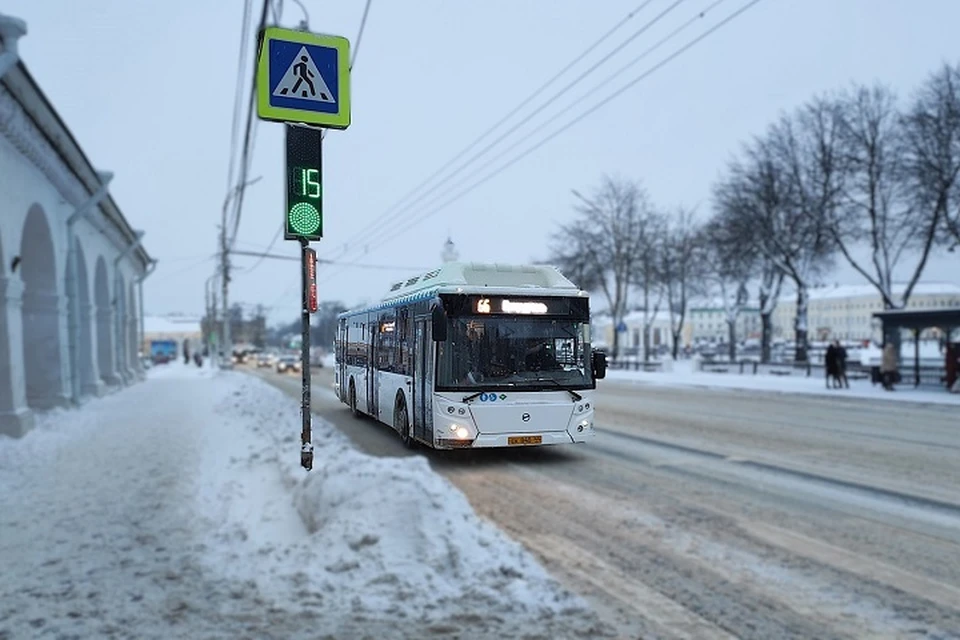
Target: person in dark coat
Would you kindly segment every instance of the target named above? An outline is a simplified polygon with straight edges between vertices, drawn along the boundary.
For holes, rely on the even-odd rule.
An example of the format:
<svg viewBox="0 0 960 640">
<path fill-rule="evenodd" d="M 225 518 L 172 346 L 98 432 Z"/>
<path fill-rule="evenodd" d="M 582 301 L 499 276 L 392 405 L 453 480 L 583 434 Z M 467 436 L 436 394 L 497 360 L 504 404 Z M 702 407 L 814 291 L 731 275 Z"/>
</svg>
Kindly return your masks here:
<svg viewBox="0 0 960 640">
<path fill-rule="evenodd" d="M 847 352 L 837 339 L 834 343 L 836 367 L 836 378 L 838 387 L 842 385 L 843 388 L 849 388 L 849 384 L 846 372 L 847 364 Z"/>
<path fill-rule="evenodd" d="M 839 386 L 838 367 L 838 355 L 835 343 L 831 343 L 826 350 L 824 361 L 825 367 L 825 382 L 827 388 L 836 388 Z"/>
</svg>

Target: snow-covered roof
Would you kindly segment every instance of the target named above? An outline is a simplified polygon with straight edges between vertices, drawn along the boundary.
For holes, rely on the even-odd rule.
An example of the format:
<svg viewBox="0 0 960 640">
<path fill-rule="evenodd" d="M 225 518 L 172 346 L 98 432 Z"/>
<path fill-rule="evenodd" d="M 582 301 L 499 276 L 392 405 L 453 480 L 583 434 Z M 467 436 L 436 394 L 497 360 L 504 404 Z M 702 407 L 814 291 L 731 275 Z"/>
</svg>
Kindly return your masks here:
<svg viewBox="0 0 960 640">
<path fill-rule="evenodd" d="M 201 333 L 201 324 L 199 319 L 195 317 L 185 316 L 144 316 L 144 334 L 197 334 Z"/>
<path fill-rule="evenodd" d="M 875 286 L 868 284 L 859 284 L 855 285 L 836 285 L 809 289 L 809 300 L 859 298 L 878 298 L 879 294 Z M 926 295 L 960 295 L 960 285 L 946 282 L 918 282 L 911 292 L 911 296 Z M 906 283 L 898 283 L 893 286 L 893 295 L 900 296 L 906 288 Z M 796 293 L 788 293 L 781 296 L 781 300 L 791 302 L 796 300 Z"/>
<path fill-rule="evenodd" d="M 434 270 L 394 283 L 384 300 L 391 300 L 408 296 L 414 293 L 436 288 L 449 286 L 522 288 L 531 287 L 561 289 L 568 289 L 574 292 L 580 290 L 577 286 L 561 274 L 557 268 L 549 265 L 518 265 L 448 262 Z"/>
</svg>

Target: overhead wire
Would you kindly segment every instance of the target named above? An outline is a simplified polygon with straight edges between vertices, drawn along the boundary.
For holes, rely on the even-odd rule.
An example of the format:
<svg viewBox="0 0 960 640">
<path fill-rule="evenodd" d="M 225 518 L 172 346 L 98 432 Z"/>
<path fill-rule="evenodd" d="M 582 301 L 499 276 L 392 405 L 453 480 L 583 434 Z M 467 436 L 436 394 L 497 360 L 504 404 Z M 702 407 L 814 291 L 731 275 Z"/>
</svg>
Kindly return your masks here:
<svg viewBox="0 0 960 640">
<path fill-rule="evenodd" d="M 357 57 L 364 32 L 372 0 L 366 0 L 364 9 L 355 42 L 351 52 L 351 58 L 349 62 L 349 70 L 352 72 Z M 324 129 L 321 133 L 321 140 L 325 139 L 328 130 Z"/>
<path fill-rule="evenodd" d="M 654 0 L 645 0 L 590 45 L 495 123 L 466 146 L 415 187 L 408 192 L 386 210 L 365 226 L 346 242 L 347 247 L 354 244 L 358 239 L 364 237 L 371 229 L 375 229 L 381 220 L 385 219 L 406 201 L 464 156 L 541 94 L 568 71 L 585 58 L 629 21 L 650 4 Z M 649 22 L 615 50 L 581 76 L 580 79 L 584 78 L 649 27 Z M 447 176 L 433 187 L 435 188 L 451 177 Z M 669 10 L 684 0 L 676 0 Z"/>
<path fill-rule="evenodd" d="M 424 212 L 417 218 L 389 237 L 395 238 L 431 216 L 437 213 L 498 175 L 543 146 L 566 132 L 573 126 L 582 121 L 681 55 L 685 52 L 735 19 L 760 2 L 760 0 L 750 0 L 734 12 L 683 45 L 636 77 L 555 130 L 542 139 L 468 187 L 434 208 Z M 335 272 L 320 282 L 326 282 L 340 272 Z"/>
<path fill-rule="evenodd" d="M 243 149 L 241 156 L 241 173 L 238 179 L 238 185 L 237 194 L 233 201 L 232 225 L 233 229 L 227 246 L 232 247 L 237 235 L 241 218 L 245 190 L 244 186 L 251 166 L 253 140 L 256 127 L 256 122 L 253 117 L 255 109 L 256 91 L 255 75 L 256 71 L 256 61 L 255 59 L 251 75 L 253 79 L 249 93 L 246 127 Z M 259 22 L 256 32 L 258 33 L 265 27 L 270 6 L 269 0 L 263 0 Z"/>
<path fill-rule="evenodd" d="M 237 79 L 231 127 L 231 136 L 227 183 L 227 192 L 233 188 L 234 170 L 234 163 L 239 133 L 238 129 L 243 99 L 243 91 L 245 76 L 246 54 L 249 41 L 247 35 L 250 24 L 250 15 L 252 7 L 252 0 L 245 0 L 242 18 L 240 46 L 238 57 Z"/>
<path fill-rule="evenodd" d="M 606 86 L 697 22 L 705 18 L 707 14 L 726 0 L 716 0 L 708 6 L 696 12 L 693 16 L 660 39 L 624 65 L 572 101 L 566 106 L 525 134 L 500 152 L 497 156 L 478 166 L 461 179 L 423 205 L 428 207 L 444 198 L 487 168 L 501 160 L 502 156 L 515 149 L 577 106 L 584 104 L 599 90 Z M 396 229 L 407 225 L 405 220 L 398 218 L 387 223 L 366 238 L 368 244 L 377 240 L 384 236 L 393 235 Z"/>
</svg>

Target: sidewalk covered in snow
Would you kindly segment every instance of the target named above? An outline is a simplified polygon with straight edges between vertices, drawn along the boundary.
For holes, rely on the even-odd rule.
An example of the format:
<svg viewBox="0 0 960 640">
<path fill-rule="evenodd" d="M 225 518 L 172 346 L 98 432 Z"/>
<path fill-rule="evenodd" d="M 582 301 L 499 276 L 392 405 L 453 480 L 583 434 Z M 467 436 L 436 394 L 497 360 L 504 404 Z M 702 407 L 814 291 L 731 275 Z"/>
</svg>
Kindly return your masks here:
<svg viewBox="0 0 960 640">
<path fill-rule="evenodd" d="M 37 428 L 20 440 L 0 437 L 0 557 L 0 638 L 258 638 L 566 638 L 603 636 L 594 615 L 580 598 L 563 590 L 523 547 L 477 516 L 462 493 L 432 471 L 424 457 L 375 458 L 359 453 L 331 425 L 315 419 L 316 465 L 309 474 L 299 467 L 299 417 L 297 404 L 266 383 L 242 373 L 189 367 L 178 362 L 152 369 L 145 383 L 90 402 L 79 410 L 60 410 L 40 416 Z"/>
</svg>

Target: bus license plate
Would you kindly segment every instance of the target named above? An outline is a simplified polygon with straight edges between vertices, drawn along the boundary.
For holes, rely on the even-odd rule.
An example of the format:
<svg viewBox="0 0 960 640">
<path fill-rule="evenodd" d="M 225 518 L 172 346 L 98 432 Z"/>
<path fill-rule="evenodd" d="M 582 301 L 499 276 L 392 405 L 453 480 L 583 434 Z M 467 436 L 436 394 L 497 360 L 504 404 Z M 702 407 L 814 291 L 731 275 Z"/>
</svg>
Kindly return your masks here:
<svg viewBox="0 0 960 640">
<path fill-rule="evenodd" d="M 520 436 L 508 437 L 508 445 L 533 445 L 542 444 L 542 435 L 537 435 L 535 436 Z"/>
</svg>

